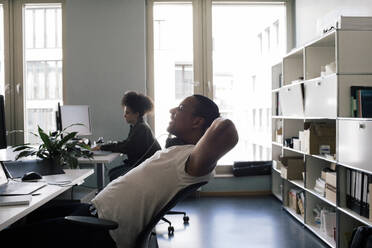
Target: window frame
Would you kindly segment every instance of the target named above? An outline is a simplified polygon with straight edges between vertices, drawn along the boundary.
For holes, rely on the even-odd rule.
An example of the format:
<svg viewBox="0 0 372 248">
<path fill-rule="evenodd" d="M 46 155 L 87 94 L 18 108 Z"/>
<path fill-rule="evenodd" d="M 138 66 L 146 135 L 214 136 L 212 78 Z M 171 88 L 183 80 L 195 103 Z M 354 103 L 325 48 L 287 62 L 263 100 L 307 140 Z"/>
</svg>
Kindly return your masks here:
<svg viewBox="0 0 372 248">
<path fill-rule="evenodd" d="M 194 93 L 204 95 L 213 99 L 213 89 L 212 42 L 212 3 L 223 4 L 261 3 L 282 3 L 286 4 L 287 42 L 287 51 L 291 50 L 294 46 L 295 42 L 295 27 L 294 23 L 295 17 L 295 0 L 209 0 L 146 0 L 146 32 L 147 36 L 146 47 L 146 79 L 146 86 L 147 94 L 154 99 L 154 50 L 153 33 L 154 29 L 153 24 L 153 9 L 154 3 L 192 3 L 193 9 L 193 44 L 194 50 L 193 54 L 194 82 L 199 82 L 194 85 Z M 155 130 L 155 122 L 154 117 L 149 116 L 148 121 L 151 127 Z M 206 33 L 202 31 L 206 29 Z"/>
<path fill-rule="evenodd" d="M 213 89 L 213 77 L 212 50 L 213 46 L 212 41 L 212 4 L 249 4 L 266 3 L 271 4 L 276 3 L 281 4 L 285 4 L 286 8 L 286 50 L 289 51 L 294 47 L 295 41 L 295 27 L 294 23 L 295 17 L 295 0 L 275 0 L 271 1 L 265 0 L 242 0 L 238 1 L 230 0 L 191 0 L 187 1 L 173 0 L 146 0 L 147 46 L 146 75 L 147 79 L 146 84 L 147 90 L 147 94 L 154 99 L 154 91 L 155 87 L 154 82 L 154 62 L 153 9 L 155 3 L 192 3 L 193 13 L 193 55 L 194 83 L 194 93 L 203 95 L 213 99 L 214 94 Z M 149 116 L 148 121 L 151 127 L 155 130 L 155 121 L 154 117 Z M 266 123 L 261 123 L 260 128 L 266 128 Z M 267 115 L 263 109 L 261 115 Z M 261 153 L 265 153 L 262 149 Z M 258 147 L 257 152 L 260 152 Z"/>
<path fill-rule="evenodd" d="M 24 79 L 24 62 L 23 46 L 24 36 L 23 32 L 24 4 L 46 4 L 50 3 L 61 4 L 62 12 L 62 58 L 64 57 L 64 44 L 65 14 L 64 12 L 65 0 L 0 0 L 0 4 L 3 4 L 4 12 L 4 68 L 4 86 L 7 90 L 5 92 L 5 106 L 6 124 L 7 130 L 20 130 L 13 135 L 8 135 L 8 142 L 10 145 L 24 142 L 24 134 L 21 130 L 24 130 Z M 62 97 L 64 98 L 65 87 L 64 80 L 64 60 L 62 59 Z"/>
</svg>

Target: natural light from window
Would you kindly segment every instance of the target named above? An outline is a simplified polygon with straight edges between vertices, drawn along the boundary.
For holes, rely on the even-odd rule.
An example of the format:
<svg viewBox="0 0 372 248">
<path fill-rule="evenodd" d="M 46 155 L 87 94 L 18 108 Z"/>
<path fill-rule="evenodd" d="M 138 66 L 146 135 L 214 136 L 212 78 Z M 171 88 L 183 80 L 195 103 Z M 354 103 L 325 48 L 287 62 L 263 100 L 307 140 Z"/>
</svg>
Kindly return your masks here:
<svg viewBox="0 0 372 248">
<path fill-rule="evenodd" d="M 218 164 L 231 164 L 235 161 L 271 160 L 271 66 L 277 62 L 285 52 L 285 6 L 281 4 L 264 4 L 260 5 L 248 4 L 213 4 L 212 11 L 213 62 L 213 88 L 214 100 L 219 106 L 222 115 L 233 120 L 239 133 L 239 143 L 235 148 L 220 160 Z"/>
<path fill-rule="evenodd" d="M 30 132 L 36 132 L 38 125 L 47 131 L 56 131 L 55 113 L 58 102 L 62 102 L 62 25 L 61 4 L 26 4 L 24 10 L 24 81 L 24 123 L 26 132 L 25 137 L 26 142 L 34 143 L 39 142 Z"/>
<path fill-rule="evenodd" d="M 213 65 L 213 91 L 214 101 L 219 105 L 222 116 L 232 119 L 237 127 L 240 138 L 238 145 L 229 153 L 219 161 L 219 164 L 231 164 L 235 161 L 271 160 L 271 66 L 278 62 L 285 52 L 286 38 L 285 5 L 276 3 L 270 4 L 227 4 L 219 2 L 212 2 L 212 37 L 213 53 L 212 57 Z M 154 78 L 155 100 L 155 132 L 157 137 L 165 133 L 169 120 L 169 109 L 177 105 L 185 97 L 193 94 L 193 33 L 192 4 L 182 3 L 155 3 L 153 15 L 154 43 Z M 163 144 L 166 137 L 160 139 Z"/>
</svg>

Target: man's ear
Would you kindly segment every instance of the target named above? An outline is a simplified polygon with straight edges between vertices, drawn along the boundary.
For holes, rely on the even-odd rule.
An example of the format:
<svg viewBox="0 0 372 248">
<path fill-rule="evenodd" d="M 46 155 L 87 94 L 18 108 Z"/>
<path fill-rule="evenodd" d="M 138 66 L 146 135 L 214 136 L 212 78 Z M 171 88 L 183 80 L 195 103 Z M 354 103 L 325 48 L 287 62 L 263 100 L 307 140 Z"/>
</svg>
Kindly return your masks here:
<svg viewBox="0 0 372 248">
<path fill-rule="evenodd" d="M 192 124 L 193 128 L 198 129 L 202 129 L 203 125 L 204 127 L 205 119 L 201 117 L 194 117 Z"/>
</svg>

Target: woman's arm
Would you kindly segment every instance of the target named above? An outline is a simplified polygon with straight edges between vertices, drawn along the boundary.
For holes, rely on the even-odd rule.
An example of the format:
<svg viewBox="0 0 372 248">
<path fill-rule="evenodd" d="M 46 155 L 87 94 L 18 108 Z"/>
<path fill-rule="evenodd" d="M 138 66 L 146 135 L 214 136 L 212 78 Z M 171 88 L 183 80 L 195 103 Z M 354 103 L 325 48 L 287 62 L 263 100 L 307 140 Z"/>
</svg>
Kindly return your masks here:
<svg viewBox="0 0 372 248">
<path fill-rule="evenodd" d="M 115 152 L 119 152 L 125 154 L 132 153 L 130 152 L 137 150 L 139 146 L 140 147 L 146 145 L 145 141 L 146 141 L 147 130 L 146 129 L 144 125 L 139 124 L 134 127 L 128 135 L 127 139 L 113 144 L 108 144 L 100 146 L 100 150 Z"/>
<path fill-rule="evenodd" d="M 231 120 L 222 118 L 217 118 L 212 124 L 198 142 L 195 147 L 190 156 L 186 166 L 186 171 L 189 175 L 194 176 L 202 176 L 207 174 L 211 172 L 214 168 L 218 160 L 229 151 L 237 144 L 238 140 L 238 134 L 234 124 Z"/>
</svg>

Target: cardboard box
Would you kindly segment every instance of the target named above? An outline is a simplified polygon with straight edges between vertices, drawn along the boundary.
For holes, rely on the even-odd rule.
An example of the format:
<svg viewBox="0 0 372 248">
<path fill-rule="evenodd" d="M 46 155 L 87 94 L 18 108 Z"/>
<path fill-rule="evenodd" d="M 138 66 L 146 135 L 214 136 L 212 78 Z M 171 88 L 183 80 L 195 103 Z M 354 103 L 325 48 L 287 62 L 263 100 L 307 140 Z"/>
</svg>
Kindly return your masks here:
<svg viewBox="0 0 372 248">
<path fill-rule="evenodd" d="M 336 150 L 336 129 L 335 124 L 325 123 L 306 122 L 304 126 L 305 144 L 305 152 L 309 154 L 320 155 L 320 146 L 329 146 L 330 154 L 335 154 Z"/>
<path fill-rule="evenodd" d="M 337 198 L 336 188 L 331 186 L 327 184 L 326 183 L 326 188 L 325 192 L 326 198 L 327 199 L 336 204 Z"/>
<path fill-rule="evenodd" d="M 336 172 L 326 172 L 326 180 L 325 178 L 326 184 L 327 184 L 335 188 L 337 187 L 337 176 Z"/>
<path fill-rule="evenodd" d="M 303 157 L 284 157 L 280 158 L 281 161 L 283 166 L 281 168 L 281 177 L 285 179 L 292 180 L 301 180 L 303 179 L 302 172 L 304 172 L 304 164 Z"/>
</svg>

